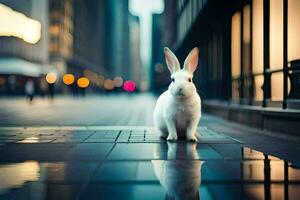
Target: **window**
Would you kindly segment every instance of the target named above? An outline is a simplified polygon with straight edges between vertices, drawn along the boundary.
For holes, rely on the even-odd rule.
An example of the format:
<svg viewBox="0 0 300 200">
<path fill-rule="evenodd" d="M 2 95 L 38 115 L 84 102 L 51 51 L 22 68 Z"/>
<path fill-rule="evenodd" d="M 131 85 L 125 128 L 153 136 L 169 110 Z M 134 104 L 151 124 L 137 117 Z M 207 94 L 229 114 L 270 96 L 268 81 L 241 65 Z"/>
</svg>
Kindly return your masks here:
<svg viewBox="0 0 300 200">
<path fill-rule="evenodd" d="M 281 69 L 283 68 L 283 0 L 270 0 L 270 70 Z M 272 73 L 271 76 L 271 100 L 276 101 L 277 101 L 283 100 L 283 74 L 282 72 L 278 72 L 276 73 Z"/>
<path fill-rule="evenodd" d="M 258 101 L 262 101 L 263 99 L 263 92 L 262 87 L 264 79 L 263 75 L 263 1 L 259 0 L 253 0 L 252 3 L 252 14 L 253 12 L 252 21 L 252 71 L 254 75 L 253 90 L 254 88 L 253 94 L 254 100 Z"/>
<path fill-rule="evenodd" d="M 243 44 L 242 48 L 243 48 L 242 66 L 242 70 L 244 77 L 242 81 L 243 81 L 243 98 L 251 99 L 251 72 L 252 74 L 251 65 L 251 17 L 251 10 L 250 5 L 246 5 L 243 9 Z"/>
<path fill-rule="evenodd" d="M 270 0 L 270 18 L 268 23 L 269 27 L 269 56 L 270 66 L 266 66 L 266 72 L 269 79 L 264 78 L 264 21 L 263 17 L 264 7 L 264 1 L 258 0 L 252 0 L 252 5 L 245 5 L 242 10 L 242 12 L 238 11 L 232 16 L 231 48 L 232 67 L 231 65 L 232 89 L 232 100 L 243 98 L 243 102 L 248 102 L 246 100 L 262 101 L 264 96 L 262 87 L 264 85 L 270 88 L 270 100 L 273 102 L 283 101 L 284 81 L 283 64 L 284 40 L 283 36 L 284 18 L 283 20 L 284 9 L 283 0 Z M 289 0 L 288 5 L 288 60 L 292 61 L 300 58 L 300 29 L 298 25 L 300 22 L 300 13 L 298 12 L 300 5 L 300 1 L 296 0 Z M 287 79 L 287 90 L 289 93 L 291 86 L 290 79 Z"/>
<path fill-rule="evenodd" d="M 50 34 L 53 36 L 58 36 L 60 29 L 59 30 L 59 25 L 57 24 L 55 25 L 51 25 L 50 28 Z"/>
<path fill-rule="evenodd" d="M 232 16 L 231 43 L 231 61 L 232 67 L 231 67 L 232 85 L 232 99 L 238 99 L 239 97 L 239 79 L 241 72 L 241 12 L 237 12 Z"/>
<path fill-rule="evenodd" d="M 289 63 L 291 61 L 300 59 L 300 14 L 299 10 L 300 6 L 300 1 L 298 0 L 289 0 L 288 3 L 288 59 Z"/>
</svg>

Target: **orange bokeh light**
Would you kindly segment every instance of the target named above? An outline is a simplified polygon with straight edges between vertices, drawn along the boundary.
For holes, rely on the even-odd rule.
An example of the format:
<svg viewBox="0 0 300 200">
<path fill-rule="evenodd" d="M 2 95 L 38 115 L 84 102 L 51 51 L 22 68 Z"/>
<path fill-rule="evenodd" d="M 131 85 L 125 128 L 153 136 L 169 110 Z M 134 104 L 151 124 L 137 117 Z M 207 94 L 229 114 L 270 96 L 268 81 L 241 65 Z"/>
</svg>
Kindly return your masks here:
<svg viewBox="0 0 300 200">
<path fill-rule="evenodd" d="M 55 74 L 56 73 L 48 73 L 46 76 L 46 81 L 50 84 L 54 84 L 55 83 L 57 78 Z"/>
<path fill-rule="evenodd" d="M 63 77 L 63 82 L 67 85 L 72 85 L 70 84 L 74 83 L 75 78 L 74 75 L 70 74 L 65 74 Z"/>
<path fill-rule="evenodd" d="M 78 87 L 83 88 L 87 88 L 89 85 L 90 82 L 86 77 L 82 77 L 78 79 L 77 82 Z"/>
<path fill-rule="evenodd" d="M 105 79 L 104 76 L 100 75 L 97 77 L 97 83 L 96 81 L 97 86 L 102 87 L 104 83 Z"/>
<path fill-rule="evenodd" d="M 110 79 L 106 79 L 104 82 L 104 88 L 108 90 L 112 90 L 114 88 L 114 84 L 112 80 Z"/>
</svg>

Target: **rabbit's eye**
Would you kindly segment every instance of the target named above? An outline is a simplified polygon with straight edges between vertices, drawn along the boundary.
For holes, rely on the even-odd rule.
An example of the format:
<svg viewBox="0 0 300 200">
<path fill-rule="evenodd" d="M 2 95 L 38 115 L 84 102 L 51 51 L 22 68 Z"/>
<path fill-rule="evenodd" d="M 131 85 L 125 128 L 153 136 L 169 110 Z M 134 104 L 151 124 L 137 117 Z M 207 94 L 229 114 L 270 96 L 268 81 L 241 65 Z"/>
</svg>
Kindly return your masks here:
<svg viewBox="0 0 300 200">
<path fill-rule="evenodd" d="M 190 78 L 187 80 L 190 82 L 192 82 L 192 79 Z"/>
<path fill-rule="evenodd" d="M 172 79 L 171 79 L 173 83 L 175 80 L 173 77 Z"/>
</svg>

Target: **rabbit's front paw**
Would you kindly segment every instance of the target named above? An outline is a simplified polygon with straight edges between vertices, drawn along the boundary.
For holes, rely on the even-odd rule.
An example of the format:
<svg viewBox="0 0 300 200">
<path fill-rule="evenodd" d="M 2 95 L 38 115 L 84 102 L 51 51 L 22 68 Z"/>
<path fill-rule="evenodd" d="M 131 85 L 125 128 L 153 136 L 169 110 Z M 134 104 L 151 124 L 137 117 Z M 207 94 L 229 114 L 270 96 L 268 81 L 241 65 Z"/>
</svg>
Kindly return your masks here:
<svg viewBox="0 0 300 200">
<path fill-rule="evenodd" d="M 175 135 L 169 135 L 167 138 L 168 141 L 176 141 L 177 140 L 177 136 Z"/>
<path fill-rule="evenodd" d="M 197 142 L 198 140 L 196 136 L 195 135 L 193 136 L 187 137 L 187 140 L 193 142 Z"/>
</svg>

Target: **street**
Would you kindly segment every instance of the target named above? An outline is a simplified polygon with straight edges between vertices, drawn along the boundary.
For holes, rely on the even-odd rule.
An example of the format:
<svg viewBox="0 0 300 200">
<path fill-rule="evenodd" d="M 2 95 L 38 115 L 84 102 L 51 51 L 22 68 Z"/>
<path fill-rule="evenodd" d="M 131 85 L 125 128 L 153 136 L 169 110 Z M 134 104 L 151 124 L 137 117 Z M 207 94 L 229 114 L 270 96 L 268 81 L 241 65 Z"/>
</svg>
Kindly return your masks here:
<svg viewBox="0 0 300 200">
<path fill-rule="evenodd" d="M 128 199 L 132 200 L 145 199 L 166 199 L 170 197 L 182 199 L 250 199 L 298 199 L 300 182 L 299 140 L 279 138 L 273 137 L 260 130 L 231 123 L 214 116 L 204 114 L 198 130 L 200 134 L 198 143 L 182 141 L 174 142 L 168 142 L 159 139 L 152 127 L 135 126 L 30 126 L 0 127 L 0 199 Z M 147 114 L 140 114 L 139 120 L 130 115 L 130 107 L 135 112 L 143 107 L 142 103 L 151 102 L 152 97 L 146 96 L 127 97 L 123 96 L 120 104 L 116 101 L 109 101 L 112 97 L 104 97 L 102 103 L 97 102 L 98 98 L 88 98 L 84 100 L 59 99 L 52 105 L 36 104 L 37 110 L 26 120 L 23 115 L 19 124 L 26 122 L 27 125 L 35 120 L 41 123 L 40 117 L 46 117 L 43 121 L 56 122 L 63 125 L 63 119 L 68 118 L 68 124 L 99 123 L 104 123 L 114 124 L 113 116 L 118 118 L 119 123 L 141 124 L 148 120 Z M 138 106 L 132 105 L 119 115 L 117 109 L 129 103 L 137 103 L 138 99 L 143 100 Z M 21 107 L 30 108 L 19 100 L 14 100 L 18 103 L 11 113 L 18 114 Z M 97 116 L 97 112 L 101 112 L 101 105 L 107 107 L 99 119 L 94 119 L 91 123 L 87 118 Z M 46 113 L 38 114 L 42 107 L 47 107 L 47 111 L 56 114 L 50 118 Z M 92 103 L 99 106 L 96 112 L 92 109 L 84 110 Z M 57 102 L 70 102 L 64 109 Z M 81 118 L 77 119 L 72 114 L 80 114 Z M 81 106 L 75 106 L 81 102 Z M 124 116 L 126 120 L 121 121 Z"/>
<path fill-rule="evenodd" d="M 148 126 L 152 124 L 152 114 L 155 103 L 155 97 L 149 94 L 135 95 L 124 95 L 88 96 L 81 98 L 75 98 L 71 96 L 58 96 L 52 101 L 46 98 L 36 98 L 31 105 L 23 97 L 11 98 L 0 98 L 0 112 L 1 116 L 0 121 L 0 126 L 70 126 L 103 125 L 110 126 L 114 125 L 123 126 L 127 125 L 134 126 Z"/>
<path fill-rule="evenodd" d="M 274 137 L 271 133 L 227 121 L 223 119 L 204 113 L 198 128 L 199 141 L 195 143 L 183 141 L 169 142 L 160 139 L 152 125 L 152 113 L 156 98 L 151 94 L 123 95 L 89 96 L 82 98 L 73 98 L 69 96 L 58 96 L 53 101 L 38 98 L 31 104 L 27 103 L 24 98 L 1 98 L 0 103 L 1 114 L 0 129 L 0 199 L 28 199 L 165 199 L 169 197 L 183 199 L 270 199 L 276 195 L 280 199 L 296 199 L 299 195 L 300 160 L 298 154 L 300 140 L 293 138 Z"/>
</svg>

